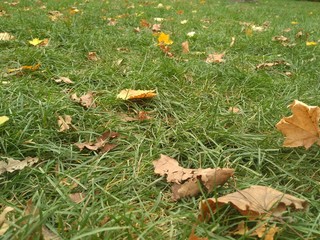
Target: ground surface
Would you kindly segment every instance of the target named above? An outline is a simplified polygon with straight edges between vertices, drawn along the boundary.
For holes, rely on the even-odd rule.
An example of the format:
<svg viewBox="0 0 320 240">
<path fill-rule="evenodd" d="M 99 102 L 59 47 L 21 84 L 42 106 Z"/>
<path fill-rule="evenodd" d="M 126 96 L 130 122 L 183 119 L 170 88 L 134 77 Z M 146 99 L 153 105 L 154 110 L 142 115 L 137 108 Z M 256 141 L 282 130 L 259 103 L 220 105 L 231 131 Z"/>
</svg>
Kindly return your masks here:
<svg viewBox="0 0 320 240">
<path fill-rule="evenodd" d="M 319 41 L 320 4 L 314 2 L 275 0 L 241 3 L 230 1 L 161 1 L 164 7 L 153 1 L 57 1 L 37 1 L 25 0 L 16 5 L 0 2 L 0 9 L 5 11 L 0 18 L 0 32 L 7 32 L 16 37 L 11 41 L 0 41 L 1 65 L 0 115 L 7 115 L 11 119 L 0 127 L 0 156 L 21 160 L 28 156 L 40 158 L 39 163 L 29 168 L 0 175 L 1 192 L 0 207 L 11 206 L 16 210 L 10 213 L 10 227 L 2 239 L 20 239 L 37 238 L 37 229 L 42 225 L 66 239 L 187 239 L 197 219 L 199 201 L 208 197 L 217 197 L 235 191 L 234 181 L 208 195 L 171 202 L 170 185 L 153 173 L 152 161 L 165 154 L 178 160 L 182 166 L 191 168 L 230 167 L 236 170 L 235 180 L 237 190 L 254 185 L 269 186 L 308 201 L 309 207 L 307 211 L 288 213 L 286 218 L 277 224 L 282 229 L 275 239 L 316 239 L 319 235 L 320 206 L 319 199 L 319 147 L 313 146 L 310 150 L 282 148 L 283 137 L 274 126 L 283 116 L 291 115 L 286 106 L 296 98 L 310 105 L 320 105 L 319 88 L 319 46 L 306 46 L 306 41 Z M 247 237 L 232 236 L 230 233 L 236 226 L 240 216 L 226 207 L 212 222 L 197 224 L 197 235 L 214 239 L 251 239 Z M 121 136 L 115 140 L 118 146 L 105 154 L 81 151 L 73 143 L 94 140 L 106 130 L 118 132 Z M 153 18 L 164 18 L 160 28 L 174 41 L 170 48 L 175 57 L 171 58 L 160 50 L 150 28 L 141 25 L 142 18 L 152 25 L 158 22 Z M 132 103 L 115 99 L 116 95 L 124 88 L 141 89 L 156 89 L 158 96 L 152 100 Z M 70 100 L 70 93 L 81 95 L 93 90 L 97 107 L 86 109 Z M 57 118 L 58 116 L 70 115 L 77 130 L 58 132 Z M 150 120 L 123 122 L 123 114 L 132 115 L 140 111 L 152 111 Z M 225 52 L 225 63 L 205 63 L 208 54 Z M 23 70 L 22 74 L 8 74 L 7 70 L 41 63 L 40 68 L 34 71 Z M 290 64 L 263 69 L 255 69 L 258 63 L 284 61 Z M 271 38 L 280 35 L 288 36 L 296 46 L 286 47 Z M 26 216 L 23 212 L 30 198 L 40 214 Z M 47 47 L 36 47 L 28 44 L 33 38 L 51 39 Z M 75 203 L 68 198 L 70 193 L 85 193 L 85 199 L 80 203 Z M 59 10 L 64 16 L 56 21 L 49 20 L 48 11 Z M 71 78 L 74 85 L 59 84 L 52 80 L 62 76 Z M 262 32 L 252 31 L 241 21 L 267 28 Z M 189 40 L 190 54 L 181 54 L 181 42 Z M 94 62 L 87 59 L 87 52 L 96 52 L 100 59 Z M 229 112 L 230 107 L 240 108 L 240 114 Z M 80 12 L 70 15 L 70 7 L 76 7 Z M 74 188 L 65 184 L 66 180 L 76 183 Z M 300 39 L 294 36 L 300 31 L 304 32 Z M 235 44 L 230 48 L 231 37 L 235 37 Z M 186 33 L 195 31 L 194 37 L 188 37 Z M 113 25 L 108 19 L 115 18 L 117 23 Z M 140 26 L 140 32 L 133 31 Z"/>
</svg>

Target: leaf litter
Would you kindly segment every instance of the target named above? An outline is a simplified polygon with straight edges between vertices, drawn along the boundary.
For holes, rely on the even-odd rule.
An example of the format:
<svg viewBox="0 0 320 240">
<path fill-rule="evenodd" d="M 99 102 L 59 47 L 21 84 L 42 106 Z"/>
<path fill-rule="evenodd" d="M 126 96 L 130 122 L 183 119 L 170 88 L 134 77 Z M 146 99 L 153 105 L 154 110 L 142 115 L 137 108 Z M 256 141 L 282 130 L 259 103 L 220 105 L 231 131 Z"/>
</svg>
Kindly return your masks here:
<svg viewBox="0 0 320 240">
<path fill-rule="evenodd" d="M 6 161 L 0 161 L 0 175 L 6 172 L 7 172 L 11 173 L 15 171 L 24 169 L 26 167 L 31 166 L 33 165 L 39 161 L 39 158 L 35 157 L 36 158 L 30 157 L 26 157 L 25 159 L 21 161 L 10 158 L 9 159 L 8 157 Z"/>
</svg>

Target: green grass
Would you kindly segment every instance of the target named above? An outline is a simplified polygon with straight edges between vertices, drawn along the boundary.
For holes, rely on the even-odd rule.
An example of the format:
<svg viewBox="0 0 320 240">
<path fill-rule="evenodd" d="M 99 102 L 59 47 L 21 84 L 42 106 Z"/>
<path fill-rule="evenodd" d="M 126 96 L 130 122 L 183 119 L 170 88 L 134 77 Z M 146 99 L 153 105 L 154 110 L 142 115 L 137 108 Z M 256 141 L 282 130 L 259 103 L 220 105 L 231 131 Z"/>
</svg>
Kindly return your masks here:
<svg viewBox="0 0 320 240">
<path fill-rule="evenodd" d="M 165 154 L 175 158 L 186 168 L 228 167 L 235 168 L 237 190 L 254 185 L 265 185 L 309 201 L 309 208 L 302 212 L 290 212 L 277 225 L 282 229 L 275 239 L 317 239 L 320 235 L 319 147 L 290 149 L 282 147 L 283 137 L 274 126 L 284 116 L 291 115 L 286 106 L 296 98 L 310 105 L 320 105 L 319 46 L 307 47 L 305 38 L 295 40 L 295 35 L 300 29 L 309 34 L 309 41 L 319 41 L 320 3 L 288 0 L 260 0 L 256 3 L 235 3 L 231 1 L 160 1 L 164 6 L 171 5 L 170 10 L 155 8 L 160 2 L 146 1 L 131 1 L 134 5 L 123 0 L 111 1 L 38 1 L 24 0 L 16 6 L 0 3 L 0 10 L 5 10 L 9 16 L 0 16 L 0 32 L 8 32 L 15 36 L 15 40 L 7 42 L 0 41 L 0 87 L 0 115 L 10 116 L 10 121 L 0 127 L 0 156 L 22 159 L 28 156 L 40 157 L 40 163 L 31 168 L 0 176 L 0 207 L 12 206 L 16 209 L 10 216 L 10 228 L 1 239 L 37 239 L 36 230 L 43 224 L 65 239 L 187 239 L 197 218 L 199 202 L 207 197 L 217 197 L 235 191 L 232 181 L 228 185 L 216 189 L 214 193 L 175 202 L 171 201 L 170 185 L 153 173 L 152 161 Z M 228 207 L 218 212 L 212 222 L 197 224 L 197 234 L 211 239 L 255 239 L 229 235 L 239 221 L 239 215 Z M 103 155 L 79 151 L 73 144 L 80 141 L 93 140 L 107 129 L 121 133 L 117 148 Z M 153 25 L 155 16 L 165 18 L 161 28 L 174 42 L 171 48 L 176 58 L 169 59 L 156 46 L 156 40 L 150 29 L 141 28 L 140 34 L 133 31 L 143 18 Z M 141 89 L 156 89 L 159 96 L 143 103 L 133 103 L 116 100 L 116 95 L 124 88 Z M 96 109 L 85 109 L 70 100 L 67 90 L 80 95 L 95 90 Z M 120 115 L 129 111 L 153 111 L 153 120 L 141 122 L 122 122 Z M 78 131 L 58 132 L 57 115 L 71 115 Z M 240 21 L 261 25 L 268 20 L 271 26 L 265 31 L 248 36 L 243 32 Z M 41 63 L 40 69 L 20 76 L 6 76 L 6 69 Z M 226 52 L 224 64 L 205 64 L 206 55 L 215 51 Z M 255 70 L 256 64 L 282 59 L 292 65 L 288 67 L 280 66 L 269 69 Z M 271 40 L 275 35 L 286 35 L 297 45 L 289 48 Z M 26 217 L 23 212 L 29 199 L 41 211 L 39 215 Z M 41 48 L 33 47 L 27 42 L 34 38 L 50 38 L 50 46 Z M 189 40 L 191 52 L 206 52 L 201 55 L 181 55 L 181 42 Z M 73 192 L 82 192 L 86 194 L 85 200 L 78 204 L 72 202 L 67 195 Z M 52 23 L 47 14 L 51 10 L 60 10 L 65 16 L 60 20 Z M 57 84 L 52 79 L 61 76 L 70 77 L 74 85 Z M 63 178 L 74 179 L 79 185 L 73 190 L 61 184 Z M 97 62 L 88 61 L 85 54 L 95 50 L 101 59 Z M 106 18 L 115 18 L 123 13 L 129 16 L 117 19 L 117 26 L 108 26 Z M 243 114 L 232 114 L 227 110 L 234 105 L 242 110 Z M 69 9 L 72 5 L 81 10 L 79 14 L 69 16 Z M 196 31 L 196 37 L 188 39 L 186 33 Z M 236 37 L 235 46 L 229 47 L 232 35 Z M 129 52 L 116 51 L 119 47 L 128 48 Z M 284 71 L 291 71 L 292 77 L 284 76 Z M 189 20 L 186 25 L 179 24 L 184 19 Z M 287 28 L 291 28 L 290 33 L 282 32 Z M 178 15 L 177 10 L 183 10 L 184 14 Z M 120 65 L 115 64 L 120 59 L 124 59 Z M 110 221 L 101 224 L 107 216 Z M 33 144 L 25 143 L 32 138 Z M 47 9 L 40 9 L 43 4 Z"/>
</svg>

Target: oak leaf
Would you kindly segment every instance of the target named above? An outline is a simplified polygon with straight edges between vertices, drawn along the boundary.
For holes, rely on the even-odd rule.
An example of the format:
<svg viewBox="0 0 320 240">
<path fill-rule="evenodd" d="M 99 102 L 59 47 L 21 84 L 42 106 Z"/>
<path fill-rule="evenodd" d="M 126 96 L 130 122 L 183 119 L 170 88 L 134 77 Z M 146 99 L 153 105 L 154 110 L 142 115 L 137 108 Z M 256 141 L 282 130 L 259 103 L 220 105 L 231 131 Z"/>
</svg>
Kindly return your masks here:
<svg viewBox="0 0 320 240">
<path fill-rule="evenodd" d="M 146 99 L 155 97 L 158 94 L 154 91 L 156 90 L 140 90 L 124 89 L 126 90 L 122 90 L 117 96 L 118 99 L 128 100 L 141 99 Z"/>
<path fill-rule="evenodd" d="M 25 159 L 21 161 L 12 159 L 13 158 L 7 158 L 7 161 L 0 161 L 0 176 L 2 173 L 9 172 L 13 172 L 17 170 L 21 170 L 28 166 L 31 166 L 39 161 L 39 159 L 38 158 L 26 157 Z"/>
<path fill-rule="evenodd" d="M 210 213 L 215 212 L 217 208 L 223 205 L 230 203 L 232 207 L 238 210 L 242 215 L 247 216 L 251 219 L 255 219 L 266 216 L 275 215 L 277 216 L 282 214 L 288 206 L 296 210 L 300 210 L 305 209 L 307 205 L 306 201 L 295 197 L 265 186 L 254 185 L 246 189 L 239 191 L 217 198 L 210 198 L 200 203 L 201 219 L 206 219 L 210 218 Z"/>
<path fill-rule="evenodd" d="M 282 118 L 276 125 L 276 128 L 280 131 L 285 135 L 285 140 L 282 146 L 289 147 L 296 147 L 303 146 L 307 149 L 311 147 L 315 143 L 320 145 L 320 131 L 319 126 L 320 112 L 320 108 L 316 106 L 309 106 L 295 99 L 294 101 L 289 107 L 294 115 Z"/>
<path fill-rule="evenodd" d="M 219 168 L 211 169 L 213 168 L 201 169 L 187 169 L 180 166 L 178 162 L 174 159 L 170 157 L 165 155 L 161 155 L 159 159 L 153 162 L 154 168 L 154 172 L 162 176 L 167 175 L 167 182 L 173 183 L 172 190 L 173 194 L 172 198 L 176 201 L 183 197 L 192 196 L 197 196 L 200 192 L 198 181 L 205 186 L 208 192 L 211 192 L 217 185 L 222 185 L 232 176 L 235 170 L 227 168 Z"/>
</svg>

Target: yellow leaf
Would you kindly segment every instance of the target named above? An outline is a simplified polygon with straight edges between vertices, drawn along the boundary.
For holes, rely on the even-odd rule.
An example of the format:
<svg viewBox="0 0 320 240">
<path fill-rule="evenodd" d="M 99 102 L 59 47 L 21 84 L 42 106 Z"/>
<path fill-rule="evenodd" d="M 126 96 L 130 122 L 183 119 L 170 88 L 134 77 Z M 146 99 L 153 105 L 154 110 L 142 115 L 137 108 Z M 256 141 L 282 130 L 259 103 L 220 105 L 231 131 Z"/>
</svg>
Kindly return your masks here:
<svg viewBox="0 0 320 240">
<path fill-rule="evenodd" d="M 34 39 L 29 41 L 30 44 L 34 46 L 36 46 L 43 42 L 43 40 L 41 40 L 38 38 L 34 38 Z"/>
<path fill-rule="evenodd" d="M 311 147 L 315 143 L 320 145 L 320 130 L 318 125 L 320 117 L 320 108 L 316 106 L 309 106 L 297 100 L 296 100 L 289 106 L 292 111 L 293 115 L 283 118 L 276 124 L 276 128 L 280 131 L 285 135 L 285 140 L 283 146 L 288 147 L 296 147 L 303 146 L 307 149 Z"/>
<path fill-rule="evenodd" d="M 306 43 L 306 46 L 316 46 L 317 44 L 317 42 L 311 41 L 309 42 L 308 40 Z"/>
<path fill-rule="evenodd" d="M 69 11 L 70 14 L 72 15 L 76 14 L 80 12 L 80 10 L 75 7 L 72 7 Z"/>
<path fill-rule="evenodd" d="M 0 116 L 0 125 L 4 124 L 5 122 L 9 120 L 10 119 L 6 116 Z"/>
<path fill-rule="evenodd" d="M 297 25 L 299 23 L 295 21 L 292 21 L 291 24 L 293 25 Z"/>
<path fill-rule="evenodd" d="M 139 99 L 153 98 L 154 97 L 157 95 L 155 91 L 156 90 L 140 90 L 124 89 L 126 90 L 122 90 L 117 96 L 118 99 L 128 100 Z"/>
<path fill-rule="evenodd" d="M 164 45 L 162 44 L 169 45 L 173 44 L 173 42 L 170 38 L 169 34 L 166 34 L 162 32 L 159 34 L 158 41 L 158 45 Z"/>
</svg>

